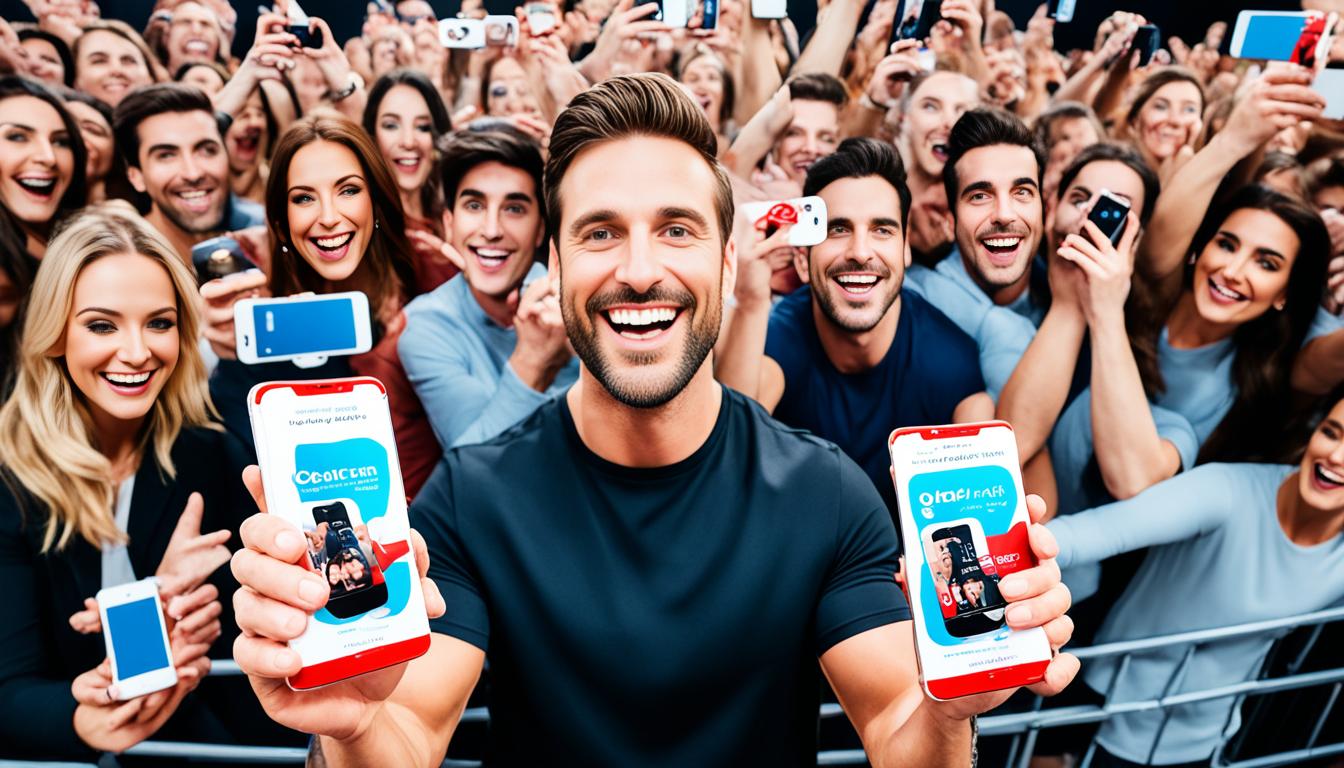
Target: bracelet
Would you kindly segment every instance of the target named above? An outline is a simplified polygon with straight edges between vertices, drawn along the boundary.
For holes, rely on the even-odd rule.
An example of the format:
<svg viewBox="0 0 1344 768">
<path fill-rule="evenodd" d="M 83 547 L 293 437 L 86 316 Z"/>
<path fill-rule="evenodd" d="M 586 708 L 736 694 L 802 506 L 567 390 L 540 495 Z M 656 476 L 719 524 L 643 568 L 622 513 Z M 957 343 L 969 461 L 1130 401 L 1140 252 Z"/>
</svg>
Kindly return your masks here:
<svg viewBox="0 0 1344 768">
<path fill-rule="evenodd" d="M 347 82 L 346 86 L 339 91 L 328 90 L 323 96 L 324 99 L 333 103 L 341 101 L 353 95 L 363 84 L 363 79 L 357 72 L 351 71 L 348 76 Z"/>
<path fill-rule="evenodd" d="M 865 92 L 860 95 L 859 102 L 861 107 L 871 110 L 886 113 L 890 108 L 890 106 L 885 106 L 877 103 Z"/>
</svg>

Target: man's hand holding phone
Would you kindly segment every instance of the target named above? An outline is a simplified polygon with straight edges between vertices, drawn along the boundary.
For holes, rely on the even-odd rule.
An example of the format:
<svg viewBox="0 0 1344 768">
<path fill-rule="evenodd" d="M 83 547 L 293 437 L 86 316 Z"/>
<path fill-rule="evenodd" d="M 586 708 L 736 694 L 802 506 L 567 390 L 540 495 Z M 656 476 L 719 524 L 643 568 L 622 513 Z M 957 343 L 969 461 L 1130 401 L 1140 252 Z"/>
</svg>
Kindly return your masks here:
<svg viewBox="0 0 1344 768">
<path fill-rule="evenodd" d="M 235 615 L 241 633 L 234 645 L 234 659 L 248 676 L 263 708 L 275 722 L 305 732 L 347 740 L 369 729 L 384 700 L 395 690 L 406 667 L 404 663 L 307 691 L 293 691 L 284 678 L 298 674 L 302 666 L 301 658 L 285 644 L 303 633 L 312 614 L 327 604 L 329 585 L 304 564 L 308 554 L 305 536 L 285 519 L 268 514 L 260 470 L 255 464 L 244 470 L 243 481 L 262 512 L 247 519 L 240 530 L 244 547 L 232 557 L 232 571 L 242 587 L 234 594 Z M 434 582 L 427 577 L 429 557 L 423 537 L 411 529 L 411 540 L 428 616 L 432 618 L 442 615 L 446 606 Z"/>
<path fill-rule="evenodd" d="M 234 304 L 243 299 L 270 295 L 267 289 L 268 277 L 259 270 L 250 270 L 234 274 L 221 279 L 212 280 L 202 285 L 200 291 L 204 306 L 204 335 L 214 351 L 221 359 L 237 359 L 234 314 Z"/>
<path fill-rule="evenodd" d="M 791 250 L 788 240 L 792 225 L 784 224 L 767 236 L 768 223 L 763 219 L 752 224 L 739 215 L 737 243 L 738 268 L 734 296 L 740 309 L 755 309 L 769 311 L 771 299 L 771 278 L 774 271 L 769 255 L 780 249 Z"/>
<path fill-rule="evenodd" d="M 1058 652 L 1072 637 L 1074 625 L 1067 612 L 1071 605 L 1071 596 L 1067 586 L 1063 584 L 1056 558 L 1059 548 L 1054 536 L 1042 522 L 1048 518 L 1046 503 L 1039 495 L 1026 495 L 1026 503 L 1031 522 L 1028 528 L 1028 541 L 1037 565 L 1006 575 L 997 586 L 1008 605 L 1005 614 L 1007 625 L 1016 631 L 1042 627 L 1054 653 L 1041 682 L 1027 687 L 1034 693 L 1047 696 L 1058 694 L 1073 680 L 1080 668 L 1080 661 L 1071 654 Z M 1017 689 L 1006 689 L 941 701 L 929 699 L 923 704 L 948 720 L 965 720 L 993 709 L 1011 697 Z M 895 576 L 905 587 L 903 570 Z"/>
</svg>

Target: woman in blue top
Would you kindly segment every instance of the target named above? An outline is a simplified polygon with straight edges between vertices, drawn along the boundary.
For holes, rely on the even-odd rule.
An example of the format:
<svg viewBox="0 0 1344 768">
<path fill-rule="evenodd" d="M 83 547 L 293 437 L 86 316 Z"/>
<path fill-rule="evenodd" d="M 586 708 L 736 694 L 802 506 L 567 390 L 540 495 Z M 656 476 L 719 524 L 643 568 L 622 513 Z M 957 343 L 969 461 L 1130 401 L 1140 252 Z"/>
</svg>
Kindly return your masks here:
<svg viewBox="0 0 1344 768">
<path fill-rule="evenodd" d="M 1100 630 L 1097 642 L 1106 643 L 1286 617 L 1344 604 L 1344 389 L 1339 389 L 1326 401 L 1332 406 L 1311 435 L 1296 465 L 1208 463 L 1150 488 L 1134 498 L 1052 521 L 1050 527 L 1060 544 L 1060 567 L 1098 561 L 1123 552 L 1152 547 L 1145 561 Z M 1102 725 L 1095 742 L 1107 755 L 1146 765 L 1207 763 L 1215 749 L 1236 731 L 1240 721 L 1232 698 L 1225 698 L 1163 710 L 1151 709 L 1115 715 Z M 1111 704 L 1161 697 L 1188 648 L 1173 646 L 1135 654 L 1118 678 L 1119 658 L 1100 660 L 1085 665 L 1083 679 L 1097 693 L 1108 691 Z M 1205 690 L 1253 679 L 1277 636 L 1262 634 L 1199 646 L 1173 693 Z M 1198 577 L 1198 592 L 1173 588 L 1173 576 Z"/>
</svg>

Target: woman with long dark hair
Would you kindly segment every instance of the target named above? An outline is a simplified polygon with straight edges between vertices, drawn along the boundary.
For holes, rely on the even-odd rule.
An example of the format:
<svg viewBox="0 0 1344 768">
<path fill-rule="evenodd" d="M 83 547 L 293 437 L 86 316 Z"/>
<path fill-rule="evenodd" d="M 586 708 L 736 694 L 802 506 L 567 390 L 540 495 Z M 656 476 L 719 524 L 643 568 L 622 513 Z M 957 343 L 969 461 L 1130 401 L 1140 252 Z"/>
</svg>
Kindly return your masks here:
<svg viewBox="0 0 1344 768">
<path fill-rule="evenodd" d="M 375 141 L 384 159 L 393 172 L 406 220 L 407 234 L 414 249 L 418 292 L 428 292 L 449 279 L 460 270 L 443 256 L 442 191 L 438 182 L 436 145 L 439 137 L 451 130 L 450 118 L 441 97 L 427 76 L 417 70 L 397 69 L 382 75 L 370 89 L 362 121 L 365 130 Z"/>
<path fill-rule="evenodd" d="M 251 445 L 251 430 L 245 399 L 252 385 L 265 380 L 327 378 L 354 375 L 374 375 L 387 386 L 405 485 L 410 495 L 418 490 L 442 452 L 396 355 L 396 342 L 404 323 L 403 306 L 418 293 L 396 182 L 381 154 L 360 125 L 328 111 L 299 119 L 279 138 L 273 156 L 266 196 L 269 238 L 272 245 L 267 290 L 272 296 L 359 291 L 367 295 L 374 346 L 370 352 L 350 357 L 333 357 L 317 368 L 301 369 L 288 362 L 245 365 L 234 359 L 234 351 L 219 341 L 233 338 L 231 303 L 217 302 L 207 320 L 213 326 L 211 338 L 222 358 L 211 382 L 211 391 L 226 426 Z"/>
</svg>

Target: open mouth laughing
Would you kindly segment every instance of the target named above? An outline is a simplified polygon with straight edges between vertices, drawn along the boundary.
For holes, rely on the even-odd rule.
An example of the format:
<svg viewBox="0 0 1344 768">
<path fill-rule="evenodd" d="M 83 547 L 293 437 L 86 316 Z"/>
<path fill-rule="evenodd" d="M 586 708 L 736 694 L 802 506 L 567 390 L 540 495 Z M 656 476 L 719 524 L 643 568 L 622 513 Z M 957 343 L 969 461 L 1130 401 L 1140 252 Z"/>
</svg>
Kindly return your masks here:
<svg viewBox="0 0 1344 768">
<path fill-rule="evenodd" d="M 350 244 L 354 235 L 354 231 L 344 233 L 308 238 L 316 246 L 319 257 L 326 261 L 334 262 L 343 259 L 348 253 Z"/>
<path fill-rule="evenodd" d="M 605 309 L 600 313 L 609 325 L 618 335 L 627 340 L 644 342 L 656 339 L 671 329 L 682 313 L 682 308 L 669 306 L 642 307 L 638 306 L 624 306 Z"/>
<path fill-rule="evenodd" d="M 157 369 L 148 371 L 129 373 L 104 371 L 99 373 L 100 377 L 107 382 L 111 390 L 121 395 L 136 396 L 146 391 L 151 380 L 157 372 Z"/>
<path fill-rule="evenodd" d="M 43 202 L 49 201 L 54 194 L 57 181 L 56 175 L 49 173 L 25 173 L 13 178 L 19 187 L 32 196 Z"/>
<path fill-rule="evenodd" d="M 978 241 L 991 262 L 994 266 L 1003 267 L 1014 265 L 1018 260 L 1018 255 L 1026 236 L 1016 233 L 1006 232 L 1004 233 L 995 233 L 982 237 Z"/>
<path fill-rule="evenodd" d="M 1318 489 L 1324 492 L 1328 492 L 1336 490 L 1344 486 L 1344 474 L 1327 469 L 1322 463 L 1318 462 L 1313 465 L 1312 482 Z"/>
<path fill-rule="evenodd" d="M 175 191 L 174 194 L 183 208 L 193 213 L 199 214 L 207 212 L 211 209 L 216 188 L 190 188 Z"/>
<path fill-rule="evenodd" d="M 1212 277 L 1208 279 L 1209 296 L 1216 304 L 1223 305 L 1232 305 L 1247 301 L 1249 297 L 1231 288 L 1225 284 Z"/>
<path fill-rule="evenodd" d="M 503 269 L 510 256 L 514 254 L 515 250 L 494 247 L 469 245 L 468 249 L 471 253 L 480 267 L 489 274 Z"/>
<path fill-rule="evenodd" d="M 880 275 L 869 272 L 846 272 L 832 275 L 831 279 L 839 286 L 843 294 L 848 298 L 858 301 L 863 299 L 871 293 L 881 279 Z"/>
</svg>

